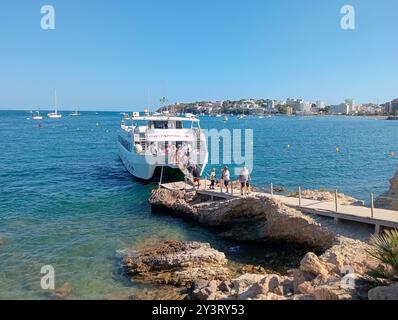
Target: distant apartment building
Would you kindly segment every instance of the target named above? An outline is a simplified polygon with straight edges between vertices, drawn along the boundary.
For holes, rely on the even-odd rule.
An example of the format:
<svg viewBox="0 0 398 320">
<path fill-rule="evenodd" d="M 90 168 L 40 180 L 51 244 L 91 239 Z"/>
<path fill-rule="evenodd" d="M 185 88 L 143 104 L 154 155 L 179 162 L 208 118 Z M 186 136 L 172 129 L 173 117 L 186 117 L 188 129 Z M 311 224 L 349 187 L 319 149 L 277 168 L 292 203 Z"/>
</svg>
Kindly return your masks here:
<svg viewBox="0 0 398 320">
<path fill-rule="evenodd" d="M 389 112 L 394 112 L 398 111 L 398 99 L 396 99 L 390 102 L 390 107 L 391 111 Z"/>
<path fill-rule="evenodd" d="M 319 110 L 325 109 L 326 107 L 326 105 L 324 101 L 317 100 L 319 101 L 316 102 L 316 108 Z"/>
<path fill-rule="evenodd" d="M 312 105 L 308 102 L 301 100 L 299 101 L 298 101 L 291 107 L 293 108 L 295 112 L 306 113 L 312 112 L 311 111 L 311 107 Z"/>
<path fill-rule="evenodd" d="M 290 99 L 290 98 L 286 100 L 286 105 L 290 106 L 295 112 L 300 113 L 310 113 L 311 111 L 311 107 L 312 107 L 311 103 L 307 102 L 302 99 Z"/>
<path fill-rule="evenodd" d="M 387 113 L 391 113 L 391 102 L 388 102 L 384 104 L 384 112 Z"/>
<path fill-rule="evenodd" d="M 345 115 L 350 113 L 350 105 L 346 103 L 344 103 L 337 105 L 333 105 L 329 106 L 329 113 L 334 114 L 345 114 Z"/>
<path fill-rule="evenodd" d="M 396 99 L 389 102 L 388 101 L 385 105 L 384 103 L 384 112 L 387 113 L 392 113 L 398 111 L 398 99 Z"/>
<path fill-rule="evenodd" d="M 274 110 L 275 108 L 275 101 L 273 100 L 268 99 L 267 101 L 266 99 L 266 109 L 270 111 Z"/>
<path fill-rule="evenodd" d="M 256 102 L 257 101 L 251 100 L 246 100 L 242 102 L 239 106 L 239 108 L 246 109 L 256 109 L 260 107 Z"/>
<path fill-rule="evenodd" d="M 356 111 L 355 101 L 352 99 L 346 99 L 345 101 L 345 105 L 346 103 L 349 107 L 349 113 L 354 114 L 352 113 L 356 113 L 357 109 Z"/>
<path fill-rule="evenodd" d="M 250 113 L 254 115 L 258 115 L 260 116 L 264 115 L 265 111 L 264 108 L 259 107 L 257 108 L 252 108 L 250 111 Z"/>
</svg>

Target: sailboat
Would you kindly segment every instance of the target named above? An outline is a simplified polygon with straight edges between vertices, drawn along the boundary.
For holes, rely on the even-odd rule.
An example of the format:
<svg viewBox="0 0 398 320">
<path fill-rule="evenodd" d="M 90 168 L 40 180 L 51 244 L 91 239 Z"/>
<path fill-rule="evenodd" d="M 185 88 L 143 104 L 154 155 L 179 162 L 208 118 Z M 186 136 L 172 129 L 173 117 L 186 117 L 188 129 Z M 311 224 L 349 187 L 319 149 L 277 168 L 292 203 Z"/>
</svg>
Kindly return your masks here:
<svg viewBox="0 0 398 320">
<path fill-rule="evenodd" d="M 57 92 L 55 92 L 55 112 L 51 113 L 49 113 L 46 115 L 50 118 L 54 119 L 58 119 L 62 118 L 62 114 L 58 113 L 58 109 L 57 96 Z"/>
<path fill-rule="evenodd" d="M 78 107 L 76 107 L 76 110 L 69 115 L 72 116 L 80 116 L 81 114 L 79 112 Z"/>
</svg>

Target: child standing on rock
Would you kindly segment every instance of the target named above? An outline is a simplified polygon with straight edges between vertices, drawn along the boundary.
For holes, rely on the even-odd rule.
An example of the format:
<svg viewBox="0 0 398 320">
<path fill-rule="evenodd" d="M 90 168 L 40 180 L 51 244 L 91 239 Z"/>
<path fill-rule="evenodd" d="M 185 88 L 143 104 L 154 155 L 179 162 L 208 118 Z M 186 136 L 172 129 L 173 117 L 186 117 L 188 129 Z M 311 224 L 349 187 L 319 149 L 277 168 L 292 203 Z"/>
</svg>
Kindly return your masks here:
<svg viewBox="0 0 398 320">
<path fill-rule="evenodd" d="M 210 178 L 210 182 L 211 182 L 210 186 L 210 190 L 214 190 L 215 189 L 216 177 L 216 171 L 214 167 L 211 171 Z"/>
</svg>

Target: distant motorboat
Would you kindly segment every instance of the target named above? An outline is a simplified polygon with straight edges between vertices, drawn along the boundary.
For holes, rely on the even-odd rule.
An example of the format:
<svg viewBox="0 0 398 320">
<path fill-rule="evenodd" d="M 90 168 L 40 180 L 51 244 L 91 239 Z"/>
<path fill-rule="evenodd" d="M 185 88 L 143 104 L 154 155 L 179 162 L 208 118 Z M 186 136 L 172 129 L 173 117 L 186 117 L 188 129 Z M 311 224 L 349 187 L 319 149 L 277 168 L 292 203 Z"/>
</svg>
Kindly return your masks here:
<svg viewBox="0 0 398 320">
<path fill-rule="evenodd" d="M 34 120 L 43 120 L 43 118 L 40 113 L 39 111 L 35 111 L 35 113 L 34 115 L 32 111 L 32 115 L 31 119 Z"/>
<path fill-rule="evenodd" d="M 76 117 L 81 115 L 78 110 L 78 108 L 76 108 L 76 110 L 69 115 L 75 117 Z"/>
<path fill-rule="evenodd" d="M 223 116 L 221 114 L 217 114 L 216 117 L 219 118 Z"/>
<path fill-rule="evenodd" d="M 240 119 L 240 120 L 245 118 L 247 116 L 243 115 L 241 115 L 237 118 L 239 119 Z"/>
<path fill-rule="evenodd" d="M 50 118 L 54 119 L 58 119 L 62 118 L 62 114 L 58 113 L 58 107 L 57 98 L 57 94 L 55 91 L 55 111 L 53 113 L 49 113 L 46 115 Z"/>
</svg>

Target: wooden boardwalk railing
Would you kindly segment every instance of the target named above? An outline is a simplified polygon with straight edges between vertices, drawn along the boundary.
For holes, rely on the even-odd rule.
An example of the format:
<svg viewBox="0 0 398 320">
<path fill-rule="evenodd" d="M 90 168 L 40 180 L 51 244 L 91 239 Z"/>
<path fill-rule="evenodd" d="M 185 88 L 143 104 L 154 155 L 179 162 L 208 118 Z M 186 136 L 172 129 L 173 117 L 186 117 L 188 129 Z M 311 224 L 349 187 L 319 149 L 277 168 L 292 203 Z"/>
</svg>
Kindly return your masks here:
<svg viewBox="0 0 398 320">
<path fill-rule="evenodd" d="M 275 195 L 271 184 L 271 193 L 261 192 L 252 192 L 251 195 L 265 195 L 276 199 L 288 206 L 302 211 L 302 212 L 330 217 L 339 220 L 345 220 L 368 224 L 375 226 L 375 233 L 379 233 L 383 227 L 390 228 L 394 228 L 398 229 L 398 211 L 385 209 L 374 208 L 374 204 L 369 207 L 364 206 L 346 205 L 339 204 L 337 198 L 337 191 L 335 201 L 330 202 L 326 201 L 320 201 L 302 198 L 300 191 L 298 197 L 292 197 L 281 195 Z M 233 189 L 228 193 L 220 192 L 220 189 L 210 190 L 206 187 L 210 185 L 209 181 L 202 180 L 200 189 L 194 189 L 192 185 L 184 182 L 178 182 L 165 184 L 161 184 L 161 187 L 171 190 L 194 190 L 200 194 L 209 196 L 211 200 L 220 199 L 230 199 L 242 197 L 239 190 Z"/>
</svg>

